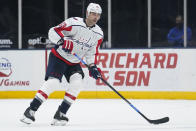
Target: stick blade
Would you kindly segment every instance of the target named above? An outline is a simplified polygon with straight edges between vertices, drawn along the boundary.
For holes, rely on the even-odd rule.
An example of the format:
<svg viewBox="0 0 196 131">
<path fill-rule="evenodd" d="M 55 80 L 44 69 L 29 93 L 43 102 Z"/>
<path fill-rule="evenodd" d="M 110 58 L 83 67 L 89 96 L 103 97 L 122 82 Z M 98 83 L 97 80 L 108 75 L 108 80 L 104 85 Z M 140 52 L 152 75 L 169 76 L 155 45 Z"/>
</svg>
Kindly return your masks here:
<svg viewBox="0 0 196 131">
<path fill-rule="evenodd" d="M 154 120 L 150 120 L 148 121 L 152 124 L 160 124 L 165 123 L 169 121 L 169 117 L 165 117 L 160 119 Z"/>
</svg>

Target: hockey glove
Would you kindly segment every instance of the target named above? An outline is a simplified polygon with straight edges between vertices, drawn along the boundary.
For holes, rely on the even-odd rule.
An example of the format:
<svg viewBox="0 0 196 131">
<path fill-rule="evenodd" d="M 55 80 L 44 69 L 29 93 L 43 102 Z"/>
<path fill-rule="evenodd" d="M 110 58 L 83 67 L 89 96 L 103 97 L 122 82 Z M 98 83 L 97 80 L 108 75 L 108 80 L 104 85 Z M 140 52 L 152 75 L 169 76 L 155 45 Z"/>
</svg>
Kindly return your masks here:
<svg viewBox="0 0 196 131">
<path fill-rule="evenodd" d="M 64 42 L 62 46 L 62 48 L 65 52 L 70 53 L 72 52 L 73 48 L 73 41 L 69 40 L 64 40 Z"/>
<path fill-rule="evenodd" d="M 89 76 L 92 77 L 97 80 L 97 79 L 101 77 L 101 70 L 99 67 L 98 69 L 96 65 L 89 67 Z"/>
</svg>

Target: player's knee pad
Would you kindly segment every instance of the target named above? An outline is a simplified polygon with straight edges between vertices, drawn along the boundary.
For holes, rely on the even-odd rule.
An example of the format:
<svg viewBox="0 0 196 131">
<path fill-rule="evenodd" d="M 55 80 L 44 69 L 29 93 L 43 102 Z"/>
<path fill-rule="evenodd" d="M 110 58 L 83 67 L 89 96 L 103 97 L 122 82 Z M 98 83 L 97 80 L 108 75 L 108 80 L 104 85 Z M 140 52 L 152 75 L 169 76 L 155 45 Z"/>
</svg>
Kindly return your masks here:
<svg viewBox="0 0 196 131">
<path fill-rule="evenodd" d="M 64 100 L 65 98 L 68 102 L 72 103 L 76 98 L 83 87 L 83 84 L 82 75 L 78 73 L 73 74 L 70 78 L 70 85 L 67 91 L 66 92 L 65 96 Z"/>
<path fill-rule="evenodd" d="M 42 86 L 38 91 L 36 95 L 36 97 L 42 101 L 45 101 L 48 97 L 55 89 L 55 87 L 61 86 L 60 85 L 60 81 L 58 79 L 54 78 L 49 78 L 48 80 L 44 82 Z"/>
</svg>

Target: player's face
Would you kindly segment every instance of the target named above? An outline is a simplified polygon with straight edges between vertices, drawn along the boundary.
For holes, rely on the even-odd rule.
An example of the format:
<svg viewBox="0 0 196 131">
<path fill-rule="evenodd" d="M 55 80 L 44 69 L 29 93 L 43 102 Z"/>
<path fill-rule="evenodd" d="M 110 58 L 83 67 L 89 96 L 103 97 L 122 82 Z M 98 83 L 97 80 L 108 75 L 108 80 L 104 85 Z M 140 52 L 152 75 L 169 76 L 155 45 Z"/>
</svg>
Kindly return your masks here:
<svg viewBox="0 0 196 131">
<path fill-rule="evenodd" d="M 95 25 L 100 18 L 100 14 L 92 12 L 88 15 L 87 20 L 87 24 L 88 26 L 92 26 Z"/>
</svg>

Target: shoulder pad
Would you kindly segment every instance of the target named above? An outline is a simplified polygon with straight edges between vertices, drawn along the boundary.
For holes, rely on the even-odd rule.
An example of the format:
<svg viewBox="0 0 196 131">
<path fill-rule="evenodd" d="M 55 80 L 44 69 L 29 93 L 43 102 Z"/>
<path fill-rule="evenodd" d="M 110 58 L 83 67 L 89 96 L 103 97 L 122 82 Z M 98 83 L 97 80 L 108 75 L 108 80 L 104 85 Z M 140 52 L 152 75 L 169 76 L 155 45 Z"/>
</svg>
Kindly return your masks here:
<svg viewBox="0 0 196 131">
<path fill-rule="evenodd" d="M 96 24 L 94 28 L 92 30 L 96 33 L 101 34 L 99 35 L 103 36 L 103 32 L 101 28 Z"/>
</svg>

